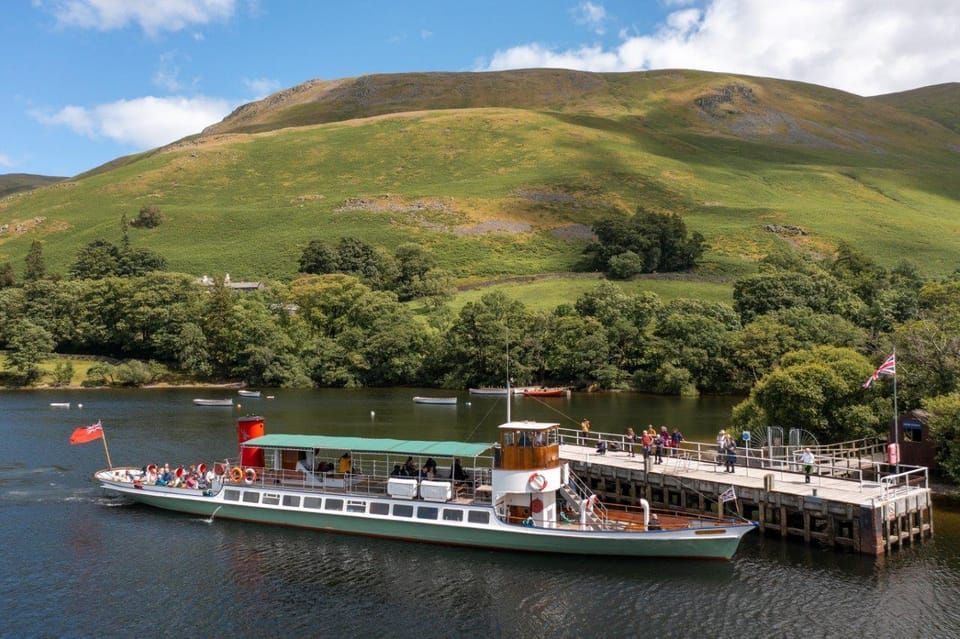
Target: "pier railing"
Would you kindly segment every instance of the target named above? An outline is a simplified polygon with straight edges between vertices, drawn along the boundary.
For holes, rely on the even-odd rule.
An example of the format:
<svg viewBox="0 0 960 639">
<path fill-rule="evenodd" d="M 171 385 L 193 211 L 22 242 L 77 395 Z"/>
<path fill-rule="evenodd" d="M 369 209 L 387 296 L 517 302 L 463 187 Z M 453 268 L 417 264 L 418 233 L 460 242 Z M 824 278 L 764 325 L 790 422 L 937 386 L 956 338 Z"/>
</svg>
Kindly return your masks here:
<svg viewBox="0 0 960 639">
<path fill-rule="evenodd" d="M 930 486 L 926 467 L 888 464 L 885 458 L 885 442 L 878 437 L 872 436 L 861 439 L 833 444 L 810 446 L 784 445 L 773 448 L 777 454 L 771 454 L 771 449 L 737 446 L 736 465 L 749 475 L 751 471 L 784 479 L 789 474 L 804 474 L 803 466 L 800 457 L 805 448 L 810 448 L 815 458 L 811 480 L 818 484 L 824 477 L 858 484 L 858 490 L 881 488 L 886 495 Z M 678 447 L 662 447 L 662 457 L 667 467 L 681 472 L 693 470 L 713 470 L 719 472 L 724 465 L 724 457 L 715 442 L 702 442 L 683 440 Z M 581 430 L 560 428 L 560 444 L 579 446 L 589 448 L 588 459 L 595 457 L 597 462 L 602 461 L 603 455 L 622 454 L 627 450 L 628 443 L 622 433 L 591 432 L 585 439 Z M 642 454 L 642 446 L 638 440 L 632 447 L 639 458 Z M 600 441 L 606 442 L 606 453 L 597 452 L 597 446 Z"/>
</svg>

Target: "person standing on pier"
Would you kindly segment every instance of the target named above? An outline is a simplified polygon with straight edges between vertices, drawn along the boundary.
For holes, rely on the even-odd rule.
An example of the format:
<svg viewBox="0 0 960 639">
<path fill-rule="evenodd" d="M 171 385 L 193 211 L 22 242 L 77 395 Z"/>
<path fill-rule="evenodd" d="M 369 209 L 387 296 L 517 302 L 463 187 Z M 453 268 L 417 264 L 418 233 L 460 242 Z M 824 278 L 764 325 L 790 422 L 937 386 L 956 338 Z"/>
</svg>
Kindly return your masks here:
<svg viewBox="0 0 960 639">
<path fill-rule="evenodd" d="M 624 437 L 624 447 L 629 457 L 635 457 L 634 445 L 636 441 L 636 436 L 634 431 L 632 428 L 628 428 Z"/>
<path fill-rule="evenodd" d="M 716 461 L 717 467 L 723 463 L 723 457 L 725 453 L 725 446 L 727 435 L 725 430 L 721 429 L 718 434 L 716 440 L 717 448 L 717 452 Z"/>
<path fill-rule="evenodd" d="M 801 464 L 802 462 L 805 476 L 805 483 L 811 483 L 811 475 L 815 458 L 809 447 L 805 448 L 800 458 Z"/>
<path fill-rule="evenodd" d="M 652 440 L 651 429 L 644 429 L 641 436 L 642 451 L 644 459 L 648 459 L 652 451 Z"/>
<path fill-rule="evenodd" d="M 587 441 L 588 441 L 591 424 L 587 418 L 583 418 L 580 424 L 581 430 L 581 444 L 586 445 Z"/>
<path fill-rule="evenodd" d="M 734 440 L 731 436 L 727 435 L 724 442 L 725 460 L 725 472 L 734 473 L 736 464 L 736 445 Z"/>
</svg>

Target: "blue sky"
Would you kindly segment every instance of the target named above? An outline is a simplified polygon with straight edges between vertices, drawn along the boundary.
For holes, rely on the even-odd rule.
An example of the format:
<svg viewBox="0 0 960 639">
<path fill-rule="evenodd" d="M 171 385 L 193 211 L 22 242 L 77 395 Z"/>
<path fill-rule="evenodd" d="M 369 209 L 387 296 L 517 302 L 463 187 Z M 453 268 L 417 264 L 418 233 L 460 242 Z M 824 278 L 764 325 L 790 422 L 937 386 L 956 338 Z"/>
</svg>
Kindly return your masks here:
<svg viewBox="0 0 960 639">
<path fill-rule="evenodd" d="M 801 80 L 868 96 L 960 80 L 960 3 L 956 0 L 752 0 L 347 0 L 4 0 L 0 32 L 0 172 L 73 176 L 117 157 L 169 143 L 219 120 L 239 105 L 314 78 L 333 79 L 367 74 L 418 71 L 483 71 L 512 68 L 559 67 L 598 71 L 631 71 L 664 68 L 693 68 Z"/>
</svg>

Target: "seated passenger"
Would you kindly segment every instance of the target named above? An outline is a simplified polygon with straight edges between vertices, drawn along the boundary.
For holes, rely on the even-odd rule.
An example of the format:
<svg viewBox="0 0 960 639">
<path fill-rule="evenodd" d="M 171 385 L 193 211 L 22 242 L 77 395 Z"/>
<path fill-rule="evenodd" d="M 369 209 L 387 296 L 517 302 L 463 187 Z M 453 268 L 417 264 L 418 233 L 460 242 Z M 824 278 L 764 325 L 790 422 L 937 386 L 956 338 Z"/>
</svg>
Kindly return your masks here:
<svg viewBox="0 0 960 639">
<path fill-rule="evenodd" d="M 390 476 L 395 477 L 401 476 L 402 474 L 402 470 L 400 465 L 399 464 L 395 464 L 392 471 L 391 470 Z"/>
<path fill-rule="evenodd" d="M 413 477 L 417 475 L 417 469 L 413 461 L 412 456 L 408 456 L 402 470 L 404 475 Z"/>
<path fill-rule="evenodd" d="M 338 462 L 338 473 L 349 473 L 351 470 L 351 460 L 349 452 L 345 452 L 340 458 Z"/>
<path fill-rule="evenodd" d="M 467 476 L 459 460 L 455 458 L 453 463 L 453 467 L 451 473 L 451 478 L 457 481 L 466 481 Z"/>
</svg>

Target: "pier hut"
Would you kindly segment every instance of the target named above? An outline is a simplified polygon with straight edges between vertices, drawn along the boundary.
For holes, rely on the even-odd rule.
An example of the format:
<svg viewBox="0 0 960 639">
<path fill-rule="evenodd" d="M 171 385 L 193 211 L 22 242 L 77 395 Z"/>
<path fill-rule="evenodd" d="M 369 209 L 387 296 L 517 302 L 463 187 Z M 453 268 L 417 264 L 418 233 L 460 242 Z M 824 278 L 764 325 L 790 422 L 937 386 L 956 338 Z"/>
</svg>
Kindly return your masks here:
<svg viewBox="0 0 960 639">
<path fill-rule="evenodd" d="M 875 438 L 815 448 L 815 469 L 808 484 L 795 450 L 773 458 L 762 450 L 740 451 L 736 471 L 728 474 L 716 462 L 715 443 L 682 442 L 679 449 L 670 449 L 660 464 L 652 464 L 653 457 L 631 456 L 608 445 L 604 454 L 597 452 L 597 441 L 620 442 L 622 434 L 591 433 L 590 442 L 577 441 L 578 429 L 569 429 L 561 433 L 560 458 L 606 502 L 636 505 L 641 497 L 656 506 L 688 513 L 715 513 L 725 508 L 727 514 L 738 508 L 743 517 L 757 521 L 762 533 L 872 555 L 884 555 L 906 544 L 920 543 L 933 535 L 932 505 L 927 468 L 914 466 L 889 466 L 885 460 L 885 443 Z M 737 498 L 733 502 L 721 503 L 720 494 L 732 487 Z"/>
</svg>

